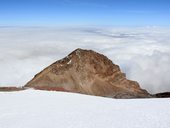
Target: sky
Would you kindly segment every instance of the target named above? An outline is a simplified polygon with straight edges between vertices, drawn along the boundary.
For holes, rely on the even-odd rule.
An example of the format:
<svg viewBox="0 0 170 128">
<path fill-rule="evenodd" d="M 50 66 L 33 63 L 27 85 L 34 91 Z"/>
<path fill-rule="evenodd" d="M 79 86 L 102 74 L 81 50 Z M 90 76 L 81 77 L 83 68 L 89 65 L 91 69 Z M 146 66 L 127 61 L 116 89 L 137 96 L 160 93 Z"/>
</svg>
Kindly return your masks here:
<svg viewBox="0 0 170 128">
<path fill-rule="evenodd" d="M 0 0 L 0 26 L 55 26 L 90 25 L 126 25 L 124 26 L 131 25 L 137 26 L 156 25 L 165 26 L 170 25 L 170 1 L 168 0 Z"/>
<path fill-rule="evenodd" d="M 0 74 L 0 86 L 22 86 L 27 82 L 37 73 L 55 61 L 64 57 L 77 48 L 91 49 L 101 53 L 107 56 L 115 63 L 121 66 L 122 71 L 126 73 L 128 78 L 139 82 L 142 87 L 152 93 L 167 91 L 170 91 L 170 66 L 169 68 L 170 60 L 170 0 L 0 0 L 0 70 L 3 74 Z"/>
</svg>

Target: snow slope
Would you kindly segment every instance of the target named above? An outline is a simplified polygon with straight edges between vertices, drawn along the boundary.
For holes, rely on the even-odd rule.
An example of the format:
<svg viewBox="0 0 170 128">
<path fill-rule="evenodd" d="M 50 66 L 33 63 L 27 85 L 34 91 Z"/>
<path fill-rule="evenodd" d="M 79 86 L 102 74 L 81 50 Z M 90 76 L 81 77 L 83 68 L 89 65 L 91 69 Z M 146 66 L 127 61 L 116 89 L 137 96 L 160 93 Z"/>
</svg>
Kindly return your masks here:
<svg viewBox="0 0 170 128">
<path fill-rule="evenodd" d="M 0 128 L 114 128 L 170 128 L 170 99 L 128 99 L 122 100 L 91 96 L 70 93 L 60 92 L 53 92 L 33 90 L 24 90 L 26 91 L 14 92 L 0 92 Z"/>
</svg>

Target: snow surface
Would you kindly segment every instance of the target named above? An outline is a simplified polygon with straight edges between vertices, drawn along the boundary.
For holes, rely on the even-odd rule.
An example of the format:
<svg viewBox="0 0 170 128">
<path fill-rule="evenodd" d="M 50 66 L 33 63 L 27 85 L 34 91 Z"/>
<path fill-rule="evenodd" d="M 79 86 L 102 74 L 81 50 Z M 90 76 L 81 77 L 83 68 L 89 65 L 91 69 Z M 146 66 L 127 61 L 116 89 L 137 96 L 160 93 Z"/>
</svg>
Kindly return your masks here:
<svg viewBox="0 0 170 128">
<path fill-rule="evenodd" d="M 84 95 L 71 93 L 59 92 L 53 92 L 33 90 L 25 90 L 27 91 L 13 92 L 0 92 L 0 128 L 170 128 L 170 98 L 164 99 L 115 99 Z"/>
</svg>

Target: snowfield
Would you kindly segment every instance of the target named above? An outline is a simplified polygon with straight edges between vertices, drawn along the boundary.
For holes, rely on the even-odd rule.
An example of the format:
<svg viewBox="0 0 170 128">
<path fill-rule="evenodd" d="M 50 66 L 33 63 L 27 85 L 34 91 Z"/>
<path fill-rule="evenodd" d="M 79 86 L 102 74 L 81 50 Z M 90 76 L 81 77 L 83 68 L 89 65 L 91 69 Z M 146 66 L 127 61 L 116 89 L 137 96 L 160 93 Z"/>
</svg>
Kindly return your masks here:
<svg viewBox="0 0 170 128">
<path fill-rule="evenodd" d="M 26 91 L 12 92 L 0 92 L 0 128 L 170 128 L 170 98 L 160 99 L 115 99 L 84 95 L 80 94 L 69 93 L 63 92 L 55 92 L 32 90 L 24 90 Z"/>
</svg>

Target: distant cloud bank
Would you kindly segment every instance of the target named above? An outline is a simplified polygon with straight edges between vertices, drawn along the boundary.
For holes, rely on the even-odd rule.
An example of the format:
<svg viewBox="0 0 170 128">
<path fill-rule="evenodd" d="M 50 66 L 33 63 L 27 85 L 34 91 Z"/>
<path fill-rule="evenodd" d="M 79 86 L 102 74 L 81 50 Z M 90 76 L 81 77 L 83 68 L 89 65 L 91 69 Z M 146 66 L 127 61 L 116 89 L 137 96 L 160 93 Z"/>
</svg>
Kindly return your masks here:
<svg viewBox="0 0 170 128">
<path fill-rule="evenodd" d="M 109 27 L 81 27 L 63 28 L 41 27 L 0 27 L 0 72 L 0 86 L 22 86 L 33 77 L 33 76 L 44 68 L 57 60 L 62 58 L 78 47 L 88 49 L 92 49 L 96 51 L 104 54 L 109 57 L 112 61 L 120 66 L 123 72 L 125 72 L 128 78 L 139 82 L 142 87 L 153 93 L 166 91 L 170 91 L 170 65 L 170 28 L 160 27 Z"/>
</svg>

